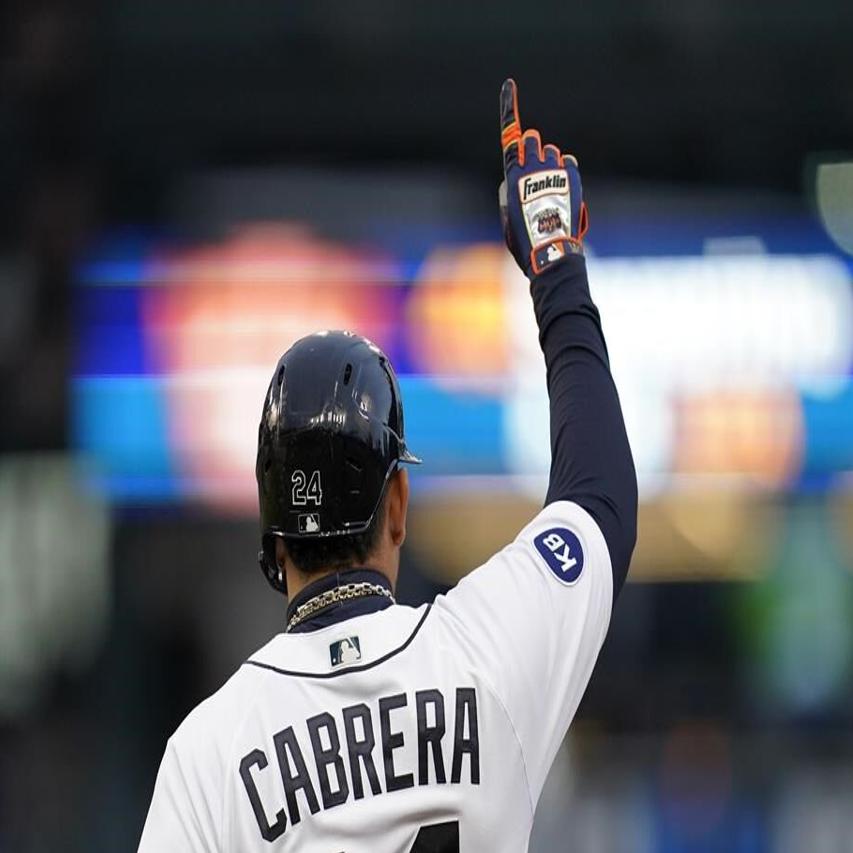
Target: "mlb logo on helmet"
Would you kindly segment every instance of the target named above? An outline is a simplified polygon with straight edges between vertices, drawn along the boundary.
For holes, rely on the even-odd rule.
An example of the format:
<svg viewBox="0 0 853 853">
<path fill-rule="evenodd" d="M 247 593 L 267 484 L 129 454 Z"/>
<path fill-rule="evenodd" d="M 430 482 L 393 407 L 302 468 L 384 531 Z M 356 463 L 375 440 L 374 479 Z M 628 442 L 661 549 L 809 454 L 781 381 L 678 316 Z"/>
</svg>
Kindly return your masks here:
<svg viewBox="0 0 853 853">
<path fill-rule="evenodd" d="M 315 533 L 320 531 L 319 513 L 303 513 L 298 516 L 298 532 L 302 534 Z"/>
<path fill-rule="evenodd" d="M 575 583 L 581 575 L 584 563 L 584 553 L 579 539 L 576 534 L 565 528 L 552 528 L 534 538 L 534 544 L 552 573 L 561 582 L 567 585 Z"/>
</svg>

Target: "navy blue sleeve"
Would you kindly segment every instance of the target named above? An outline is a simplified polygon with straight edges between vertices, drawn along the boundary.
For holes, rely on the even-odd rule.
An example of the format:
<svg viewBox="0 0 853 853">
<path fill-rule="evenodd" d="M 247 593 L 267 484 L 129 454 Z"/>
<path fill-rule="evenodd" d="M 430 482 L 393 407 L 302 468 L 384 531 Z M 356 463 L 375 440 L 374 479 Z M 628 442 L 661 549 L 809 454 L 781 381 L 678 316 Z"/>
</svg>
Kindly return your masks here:
<svg viewBox="0 0 853 853">
<path fill-rule="evenodd" d="M 637 480 L 618 396 L 610 371 L 609 360 L 598 311 L 590 296 L 584 256 L 574 255 L 551 267 L 532 281 L 531 290 L 547 372 L 547 384 L 550 402 L 551 469 L 546 504 L 561 500 L 573 501 L 585 509 L 598 523 L 608 546 L 614 575 L 614 599 L 625 580 L 636 539 L 637 511 Z"/>
</svg>

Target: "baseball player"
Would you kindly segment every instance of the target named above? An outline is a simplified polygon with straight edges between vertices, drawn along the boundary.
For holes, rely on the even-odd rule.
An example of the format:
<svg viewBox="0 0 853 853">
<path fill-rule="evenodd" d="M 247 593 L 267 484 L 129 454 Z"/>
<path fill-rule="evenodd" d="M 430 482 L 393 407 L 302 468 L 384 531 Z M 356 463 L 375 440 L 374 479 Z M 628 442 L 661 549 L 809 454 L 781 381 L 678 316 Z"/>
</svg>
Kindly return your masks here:
<svg viewBox="0 0 853 853">
<path fill-rule="evenodd" d="M 306 853 L 526 851 L 537 801 L 551 764 L 578 707 L 608 628 L 613 602 L 626 576 L 636 534 L 636 477 L 596 307 L 590 299 L 582 243 L 588 222 L 576 159 L 541 141 L 536 130 L 521 131 L 515 83 L 508 79 L 501 90 L 501 126 L 505 178 L 500 194 L 506 241 L 528 279 L 548 376 L 552 461 L 545 507 L 509 544 L 435 602 L 415 608 L 396 605 L 394 595 L 408 509 L 407 465 L 421 462 L 406 446 L 400 389 L 390 362 L 373 343 L 347 332 L 321 332 L 294 343 L 277 364 L 262 409 L 256 470 L 262 525 L 261 567 L 274 589 L 289 596 L 284 630 L 251 656 L 221 689 L 191 712 L 167 743 L 139 848 L 140 853 L 302 851 Z"/>
</svg>

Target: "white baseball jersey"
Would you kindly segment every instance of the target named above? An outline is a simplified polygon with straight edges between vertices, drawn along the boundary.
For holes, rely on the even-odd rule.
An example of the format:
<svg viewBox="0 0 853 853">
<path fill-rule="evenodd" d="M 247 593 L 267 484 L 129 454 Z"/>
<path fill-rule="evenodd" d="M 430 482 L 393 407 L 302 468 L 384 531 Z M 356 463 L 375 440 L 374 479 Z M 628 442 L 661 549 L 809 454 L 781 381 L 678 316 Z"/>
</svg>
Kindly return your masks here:
<svg viewBox="0 0 853 853">
<path fill-rule="evenodd" d="M 307 633 L 280 634 L 253 655 L 219 691 L 197 707 L 168 741 L 139 848 L 140 853 L 196 852 L 407 853 L 414 851 L 489 853 L 526 851 L 536 804 L 547 774 L 589 680 L 609 623 L 613 584 L 609 554 L 599 527 L 583 509 L 569 501 L 548 505 L 513 542 L 432 604 L 414 608 L 396 605 Z"/>
</svg>

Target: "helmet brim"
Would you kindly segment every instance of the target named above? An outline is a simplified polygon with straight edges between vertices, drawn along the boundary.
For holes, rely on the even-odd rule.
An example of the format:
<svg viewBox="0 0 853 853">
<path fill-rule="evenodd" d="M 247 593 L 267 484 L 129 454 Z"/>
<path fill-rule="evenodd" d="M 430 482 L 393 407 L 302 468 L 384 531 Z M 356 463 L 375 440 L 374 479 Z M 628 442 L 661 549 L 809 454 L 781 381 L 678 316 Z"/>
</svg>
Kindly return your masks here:
<svg viewBox="0 0 853 853">
<path fill-rule="evenodd" d="M 403 445 L 400 449 L 398 459 L 397 461 L 401 463 L 413 464 L 417 465 L 422 464 L 423 460 L 409 451 L 408 448 Z"/>
</svg>

